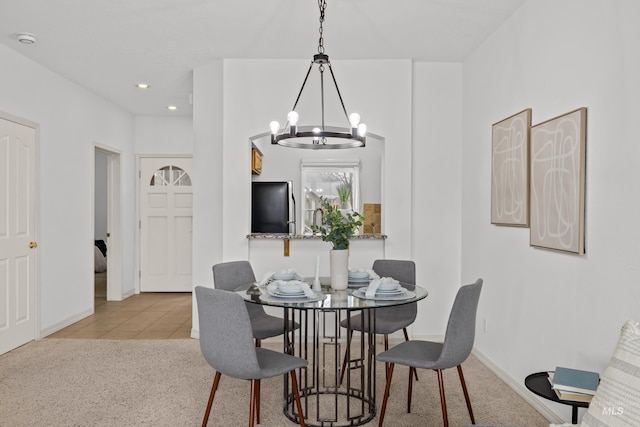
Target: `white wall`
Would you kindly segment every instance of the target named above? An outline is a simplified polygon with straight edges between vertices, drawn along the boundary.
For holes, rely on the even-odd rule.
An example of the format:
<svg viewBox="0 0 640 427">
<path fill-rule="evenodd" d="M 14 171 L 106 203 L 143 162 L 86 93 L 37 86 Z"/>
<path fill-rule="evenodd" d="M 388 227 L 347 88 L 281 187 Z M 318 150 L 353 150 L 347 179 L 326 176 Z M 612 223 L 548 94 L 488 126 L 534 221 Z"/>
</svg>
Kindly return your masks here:
<svg viewBox="0 0 640 427">
<path fill-rule="evenodd" d="M 635 126 L 640 110 L 637 100 L 640 96 L 640 28 L 636 22 L 640 12 L 640 3 L 633 0 L 610 2 L 591 0 L 537 0 L 528 2 L 464 62 L 464 90 L 462 174 L 462 279 L 470 282 L 479 275 L 486 279 L 478 314 L 479 324 L 476 345 L 480 351 L 521 384 L 527 374 L 561 365 L 602 372 L 609 360 L 621 326 L 627 318 L 640 319 L 640 201 L 638 194 L 640 147 Z M 491 124 L 531 106 L 534 124 L 583 106 L 587 108 L 586 235 L 586 255 L 578 256 L 529 247 L 529 229 L 492 226 L 490 222 L 490 180 Z M 552 409 L 568 420 L 570 408 L 545 402 Z M 484 318 L 487 322 L 487 332 L 481 331 Z"/>
<path fill-rule="evenodd" d="M 176 154 L 192 154 L 193 150 L 193 118 L 190 116 L 178 116 L 174 117 L 160 116 L 136 116 L 134 120 L 134 132 L 135 150 L 136 154 L 155 154 L 153 155 L 165 154 L 169 155 Z"/>
<path fill-rule="evenodd" d="M 2 111 L 40 124 L 40 235 L 38 245 L 40 265 L 41 330 L 47 333 L 67 324 L 74 319 L 93 311 L 93 262 L 94 228 L 93 208 L 94 143 L 121 152 L 123 225 L 123 292 L 133 291 L 134 205 L 134 162 L 132 154 L 133 119 L 130 114 L 99 97 L 68 81 L 4 46 L 0 45 L 0 107 Z"/>
<path fill-rule="evenodd" d="M 223 258 L 222 236 L 223 222 L 221 201 L 223 197 L 223 158 L 222 153 L 223 147 L 222 138 L 223 106 L 222 102 L 223 92 L 223 72 L 222 61 L 217 61 L 194 70 L 194 93 L 193 116 L 194 141 L 193 158 L 193 196 L 194 200 L 193 213 L 193 284 L 213 287 L 212 265 Z M 197 309 L 194 292 L 193 303 L 193 335 L 197 336 L 198 324 Z"/>
<path fill-rule="evenodd" d="M 417 282 L 428 289 L 430 295 L 421 303 L 416 322 L 411 327 L 413 334 L 419 337 L 443 336 L 451 306 L 457 290 L 461 284 L 460 271 L 461 236 L 460 232 L 461 208 L 461 162 L 460 158 L 462 137 L 462 63 L 429 63 L 419 62 L 414 64 L 413 93 L 413 142 L 412 173 L 413 189 L 411 193 L 403 193 L 402 197 L 410 197 L 413 201 L 412 229 L 413 239 L 413 258 L 416 263 Z"/>
</svg>

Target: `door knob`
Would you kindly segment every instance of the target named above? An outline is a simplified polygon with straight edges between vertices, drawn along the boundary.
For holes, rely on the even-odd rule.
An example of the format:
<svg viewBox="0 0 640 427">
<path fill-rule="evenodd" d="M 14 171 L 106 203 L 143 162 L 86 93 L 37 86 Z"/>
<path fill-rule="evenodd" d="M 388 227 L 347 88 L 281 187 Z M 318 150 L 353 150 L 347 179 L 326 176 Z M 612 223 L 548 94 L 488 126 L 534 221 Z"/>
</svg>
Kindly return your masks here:
<svg viewBox="0 0 640 427">
<path fill-rule="evenodd" d="M 32 242 L 29 243 L 29 248 L 33 249 L 37 247 L 38 246 L 37 243 L 32 241 Z"/>
</svg>

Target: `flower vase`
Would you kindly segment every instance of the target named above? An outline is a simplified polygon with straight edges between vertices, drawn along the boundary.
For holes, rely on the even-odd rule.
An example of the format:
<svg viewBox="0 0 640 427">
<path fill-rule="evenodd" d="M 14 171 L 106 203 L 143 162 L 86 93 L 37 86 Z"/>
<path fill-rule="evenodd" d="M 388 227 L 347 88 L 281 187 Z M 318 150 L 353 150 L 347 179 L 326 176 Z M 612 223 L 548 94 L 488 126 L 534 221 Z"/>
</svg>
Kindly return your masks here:
<svg viewBox="0 0 640 427">
<path fill-rule="evenodd" d="M 347 289 L 348 285 L 348 260 L 349 252 L 348 248 L 343 250 L 330 250 L 330 271 L 331 289 L 338 291 Z"/>
</svg>

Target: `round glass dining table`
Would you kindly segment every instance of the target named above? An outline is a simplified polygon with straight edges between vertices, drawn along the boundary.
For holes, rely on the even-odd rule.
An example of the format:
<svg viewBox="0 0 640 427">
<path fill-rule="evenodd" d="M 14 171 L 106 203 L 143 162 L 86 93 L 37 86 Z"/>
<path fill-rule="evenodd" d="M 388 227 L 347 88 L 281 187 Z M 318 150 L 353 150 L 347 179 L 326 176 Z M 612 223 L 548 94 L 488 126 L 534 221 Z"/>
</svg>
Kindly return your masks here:
<svg viewBox="0 0 640 427">
<path fill-rule="evenodd" d="M 401 309 L 403 305 L 414 303 L 427 297 L 428 293 L 423 287 L 400 283 L 404 290 L 401 295 L 381 296 L 366 296 L 362 286 L 354 286 L 342 291 L 332 290 L 329 277 L 321 277 L 321 295 L 310 299 L 278 298 L 269 294 L 266 287 L 250 284 L 236 291 L 247 301 L 271 307 L 283 308 L 284 352 L 308 360 L 308 366 L 299 370 L 298 377 L 300 394 L 302 399 L 306 426 L 328 426 L 337 427 L 362 425 L 373 419 L 376 414 L 375 394 L 376 384 L 376 338 L 374 334 L 377 310 L 393 307 Z M 289 388 L 289 382 L 285 377 L 283 409 L 285 416 L 295 422 L 297 415 L 292 392 Z M 363 331 L 351 330 L 351 317 L 355 314 L 361 314 L 365 325 L 371 325 Z M 347 359 L 344 375 L 340 373 L 342 362 L 342 356 Z M 313 283 L 313 278 L 305 278 L 305 283 Z M 294 322 L 297 326 L 292 330 L 287 326 Z M 352 336 L 351 344 L 347 346 L 348 336 Z M 339 325 L 344 321 L 344 328 Z"/>
</svg>

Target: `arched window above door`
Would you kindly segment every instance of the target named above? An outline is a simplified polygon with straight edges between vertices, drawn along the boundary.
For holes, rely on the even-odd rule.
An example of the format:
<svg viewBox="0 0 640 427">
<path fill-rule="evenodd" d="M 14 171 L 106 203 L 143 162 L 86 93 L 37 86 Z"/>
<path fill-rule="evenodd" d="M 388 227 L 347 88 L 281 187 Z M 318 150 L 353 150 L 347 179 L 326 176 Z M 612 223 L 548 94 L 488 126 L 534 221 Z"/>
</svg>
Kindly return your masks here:
<svg viewBox="0 0 640 427">
<path fill-rule="evenodd" d="M 152 176 L 150 182 L 150 186 L 191 186 L 191 180 L 187 172 L 181 168 L 173 165 L 169 165 L 156 170 Z"/>
</svg>

